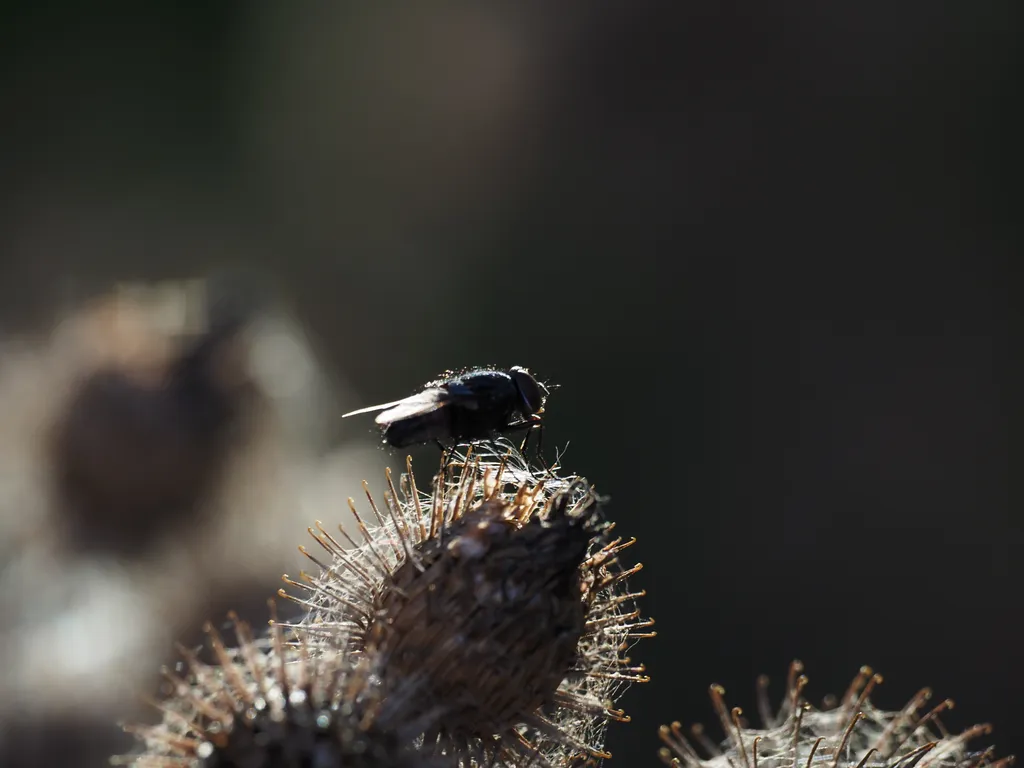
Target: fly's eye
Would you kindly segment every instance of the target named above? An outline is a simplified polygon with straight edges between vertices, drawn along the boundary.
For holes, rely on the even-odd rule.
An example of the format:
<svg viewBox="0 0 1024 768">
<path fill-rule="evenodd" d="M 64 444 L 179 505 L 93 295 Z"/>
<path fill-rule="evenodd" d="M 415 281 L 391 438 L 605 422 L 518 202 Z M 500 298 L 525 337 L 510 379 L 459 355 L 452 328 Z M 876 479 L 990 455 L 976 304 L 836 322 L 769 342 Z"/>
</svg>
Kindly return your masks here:
<svg viewBox="0 0 1024 768">
<path fill-rule="evenodd" d="M 510 370 L 510 374 L 515 382 L 523 402 L 524 410 L 527 415 L 532 415 L 541 409 L 543 405 L 543 393 L 540 385 L 537 381 L 525 368 L 515 367 Z"/>
</svg>

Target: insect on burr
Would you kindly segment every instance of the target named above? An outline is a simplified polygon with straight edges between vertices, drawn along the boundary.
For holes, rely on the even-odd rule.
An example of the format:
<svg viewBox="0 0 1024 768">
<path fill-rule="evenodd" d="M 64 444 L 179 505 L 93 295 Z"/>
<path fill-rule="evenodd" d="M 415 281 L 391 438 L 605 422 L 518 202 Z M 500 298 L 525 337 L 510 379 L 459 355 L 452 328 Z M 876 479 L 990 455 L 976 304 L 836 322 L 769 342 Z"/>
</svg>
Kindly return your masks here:
<svg viewBox="0 0 1024 768">
<path fill-rule="evenodd" d="M 381 428 L 384 442 L 397 449 L 418 444 L 451 442 L 460 443 L 486 439 L 518 429 L 541 429 L 542 416 L 549 389 L 524 367 L 515 366 L 506 370 L 479 368 L 458 373 L 447 372 L 445 376 L 423 386 L 420 391 L 403 399 L 361 409 L 345 414 L 342 418 L 380 410 L 375 420 Z"/>
</svg>

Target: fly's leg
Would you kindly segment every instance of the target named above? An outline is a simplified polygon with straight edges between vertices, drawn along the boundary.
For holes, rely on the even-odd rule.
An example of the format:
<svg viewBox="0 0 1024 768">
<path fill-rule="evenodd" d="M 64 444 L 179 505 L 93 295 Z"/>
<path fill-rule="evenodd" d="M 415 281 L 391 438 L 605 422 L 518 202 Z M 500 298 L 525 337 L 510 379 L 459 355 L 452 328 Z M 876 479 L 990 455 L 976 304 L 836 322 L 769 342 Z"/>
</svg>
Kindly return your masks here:
<svg viewBox="0 0 1024 768">
<path fill-rule="evenodd" d="M 544 471 L 540 477 L 530 469 L 532 477 L 536 480 L 543 479 L 544 476 L 550 477 L 554 477 L 553 468 L 548 465 L 543 456 L 542 449 L 544 424 L 540 419 L 528 422 L 522 425 L 516 425 L 526 428 L 526 434 L 520 446 L 520 453 L 526 458 L 526 447 L 533 432 L 537 431 L 537 446 L 534 452 L 535 458 Z"/>
<path fill-rule="evenodd" d="M 531 424 L 526 430 L 524 438 L 519 447 L 519 452 L 525 457 L 525 452 L 528 441 L 533 429 Z"/>
<path fill-rule="evenodd" d="M 543 454 L 543 443 L 544 425 L 541 421 L 531 432 L 536 430 L 537 434 L 537 446 L 536 453 L 537 459 L 544 470 L 545 477 L 556 478 L 555 471 L 558 465 L 559 459 L 558 451 L 556 447 L 556 456 L 554 465 L 548 465 Z"/>
</svg>

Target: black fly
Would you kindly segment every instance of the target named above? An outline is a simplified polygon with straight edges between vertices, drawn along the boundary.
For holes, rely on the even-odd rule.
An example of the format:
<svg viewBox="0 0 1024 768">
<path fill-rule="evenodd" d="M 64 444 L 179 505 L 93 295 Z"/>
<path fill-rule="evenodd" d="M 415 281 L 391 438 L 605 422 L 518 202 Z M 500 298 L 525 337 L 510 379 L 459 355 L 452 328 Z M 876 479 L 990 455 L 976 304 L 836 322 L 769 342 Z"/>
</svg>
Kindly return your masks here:
<svg viewBox="0 0 1024 768">
<path fill-rule="evenodd" d="M 346 414 L 341 418 L 381 410 L 375 421 L 382 429 L 384 442 L 397 448 L 432 442 L 452 441 L 456 443 L 485 439 L 511 430 L 540 428 L 544 406 L 549 390 L 525 368 L 516 366 L 507 370 L 473 369 L 430 382 L 417 393 L 401 400 L 360 409 Z"/>
</svg>

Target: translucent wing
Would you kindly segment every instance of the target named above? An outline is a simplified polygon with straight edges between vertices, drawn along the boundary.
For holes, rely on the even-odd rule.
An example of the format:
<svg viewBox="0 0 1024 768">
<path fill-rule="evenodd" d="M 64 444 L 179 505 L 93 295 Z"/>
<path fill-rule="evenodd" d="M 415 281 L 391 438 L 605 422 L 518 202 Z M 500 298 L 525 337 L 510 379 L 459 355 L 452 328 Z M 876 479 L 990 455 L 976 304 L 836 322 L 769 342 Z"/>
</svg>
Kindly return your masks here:
<svg viewBox="0 0 1024 768">
<path fill-rule="evenodd" d="M 345 418 L 394 407 L 403 401 L 401 400 L 366 407 L 343 414 L 340 418 Z"/>
<path fill-rule="evenodd" d="M 389 408 L 376 417 L 375 422 L 379 425 L 384 426 L 401 420 L 416 417 L 437 410 L 452 401 L 445 390 L 437 388 L 430 388 L 395 403 L 389 404 Z"/>
</svg>

